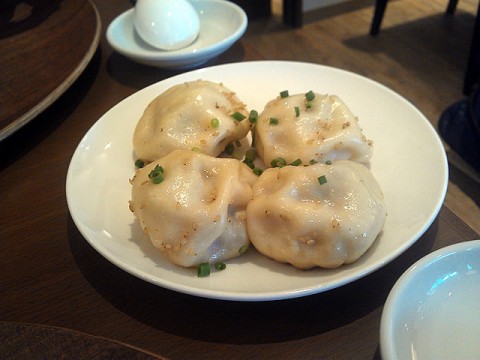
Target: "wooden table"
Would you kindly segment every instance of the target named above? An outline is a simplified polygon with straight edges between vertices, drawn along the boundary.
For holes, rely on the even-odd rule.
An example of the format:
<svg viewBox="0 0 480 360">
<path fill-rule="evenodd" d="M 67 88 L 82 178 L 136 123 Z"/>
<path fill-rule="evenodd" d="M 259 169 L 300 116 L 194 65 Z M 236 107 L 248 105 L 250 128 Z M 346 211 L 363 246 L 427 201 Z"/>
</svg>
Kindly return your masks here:
<svg viewBox="0 0 480 360">
<path fill-rule="evenodd" d="M 378 358 L 379 325 L 382 307 L 390 289 L 401 273 L 415 261 L 429 252 L 447 245 L 480 237 L 447 208 L 443 206 L 437 219 L 423 237 L 396 260 L 363 279 L 326 293 L 285 301 L 250 303 L 211 300 L 175 293 L 142 281 L 117 268 L 92 249 L 79 232 L 70 217 L 65 198 L 65 180 L 70 159 L 79 141 L 96 120 L 116 103 L 145 86 L 170 76 L 174 73 L 138 65 L 111 51 L 103 32 L 99 49 L 84 72 L 67 92 L 33 121 L 0 143 L 0 326 L 2 358 L 17 358 L 4 349 L 12 349 L 12 344 L 4 339 L 17 339 L 13 350 L 40 342 L 45 334 L 57 333 L 58 327 L 73 330 L 75 334 L 65 333 L 72 347 L 85 350 L 94 338 L 98 340 L 97 346 L 90 349 L 88 358 L 113 358 L 120 357 L 118 347 L 110 345 L 106 339 L 128 344 L 165 358 L 178 359 L 224 359 L 285 358 L 308 359 L 328 358 L 343 359 L 351 358 L 364 359 Z M 259 53 L 251 46 L 241 40 L 223 55 L 207 65 L 261 59 Z M 129 7 L 128 1 L 96 0 L 96 4 L 102 18 L 104 29 L 113 18 Z M 53 326 L 52 331 L 17 324 L 19 323 Z M 125 353 L 131 359 L 131 347 L 126 347 Z M 87 334 L 83 341 L 77 332 Z"/>
</svg>

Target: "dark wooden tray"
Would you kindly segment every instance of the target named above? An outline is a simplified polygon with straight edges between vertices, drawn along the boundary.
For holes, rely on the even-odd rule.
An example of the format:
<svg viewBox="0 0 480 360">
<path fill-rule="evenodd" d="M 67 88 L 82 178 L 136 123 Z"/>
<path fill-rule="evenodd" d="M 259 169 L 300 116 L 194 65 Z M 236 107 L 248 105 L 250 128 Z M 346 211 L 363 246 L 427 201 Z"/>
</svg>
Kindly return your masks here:
<svg viewBox="0 0 480 360">
<path fill-rule="evenodd" d="M 101 28 L 100 17 L 94 5 L 88 0 L 41 0 L 33 2 L 6 0 L 0 6 L 0 141 L 22 127 L 56 100 L 60 95 L 64 93 L 83 71 L 93 56 L 99 43 Z"/>
<path fill-rule="evenodd" d="M 41 325 L 21 323 L 0 322 L 0 335 L 2 340 L 0 343 L 0 352 L 4 360 L 13 359 L 87 359 L 89 360 L 102 359 L 160 360 L 165 359 L 156 355 L 123 343 L 63 328 Z"/>
</svg>

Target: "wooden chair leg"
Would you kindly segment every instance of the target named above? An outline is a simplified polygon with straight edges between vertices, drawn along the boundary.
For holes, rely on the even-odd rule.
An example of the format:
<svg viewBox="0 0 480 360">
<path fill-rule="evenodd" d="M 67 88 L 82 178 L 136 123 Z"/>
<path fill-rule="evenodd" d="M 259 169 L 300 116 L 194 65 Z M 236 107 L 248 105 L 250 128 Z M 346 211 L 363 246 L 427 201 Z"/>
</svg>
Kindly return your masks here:
<svg viewBox="0 0 480 360">
<path fill-rule="evenodd" d="M 303 0 L 283 0 L 283 20 L 285 24 L 298 28 L 303 26 Z"/>
<path fill-rule="evenodd" d="M 384 14 L 388 0 L 376 0 L 375 5 L 374 16 L 372 22 L 370 31 L 370 35 L 374 36 L 378 34 Z M 454 1 L 456 0 L 452 0 L 450 1 Z"/>
<path fill-rule="evenodd" d="M 446 13 L 450 15 L 453 15 L 456 9 L 456 8 L 458 1 L 459 0 L 449 0 L 449 2 L 447 8 Z"/>
</svg>

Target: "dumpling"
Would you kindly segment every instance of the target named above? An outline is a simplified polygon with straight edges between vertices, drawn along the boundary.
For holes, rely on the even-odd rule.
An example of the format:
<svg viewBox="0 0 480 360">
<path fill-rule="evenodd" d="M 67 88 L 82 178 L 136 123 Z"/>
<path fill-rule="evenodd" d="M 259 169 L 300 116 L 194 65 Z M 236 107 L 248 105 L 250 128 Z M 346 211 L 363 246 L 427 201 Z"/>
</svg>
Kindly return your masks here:
<svg viewBox="0 0 480 360">
<path fill-rule="evenodd" d="M 249 120 L 241 121 L 247 118 L 249 114 L 245 106 L 232 91 L 221 84 L 214 83 L 209 81 L 198 80 L 173 86 L 157 97 L 148 105 L 136 126 L 133 137 L 133 143 L 134 151 L 138 159 L 148 162 L 156 160 L 177 149 L 195 149 L 212 156 L 218 156 L 230 142 L 246 137 L 250 129 Z"/>
<path fill-rule="evenodd" d="M 372 154 L 372 144 L 363 134 L 357 119 L 342 101 L 337 96 L 321 95 L 310 92 L 306 94 L 298 94 L 285 97 L 280 96 L 268 103 L 260 115 L 255 126 L 255 137 L 257 152 L 268 167 L 274 159 L 282 158 L 286 160 L 287 164 L 299 159 L 306 165 L 311 161 L 320 162 L 342 160 L 350 160 L 363 163 L 368 161 Z"/>
<path fill-rule="evenodd" d="M 132 188 L 130 208 L 139 220 L 141 227 L 156 247 L 163 251 L 171 262 L 181 266 L 190 267 L 205 262 L 215 263 L 240 255 L 239 249 L 250 244 L 246 228 L 246 206 L 252 196 L 252 184 L 257 178 L 245 164 L 235 159 L 216 158 L 188 150 L 177 150 L 139 170 L 131 180 Z"/>
<path fill-rule="evenodd" d="M 329 165 L 318 163 L 311 166 L 287 166 L 280 168 L 268 168 L 259 178 L 253 187 L 253 198 L 247 208 L 247 216 L 248 232 L 252 243 L 259 252 L 277 261 L 289 263 L 300 269 L 308 269 L 314 267 L 335 268 L 355 261 L 366 252 L 381 231 L 386 219 L 386 207 L 381 189 L 370 170 L 362 164 L 344 160 Z"/>
</svg>

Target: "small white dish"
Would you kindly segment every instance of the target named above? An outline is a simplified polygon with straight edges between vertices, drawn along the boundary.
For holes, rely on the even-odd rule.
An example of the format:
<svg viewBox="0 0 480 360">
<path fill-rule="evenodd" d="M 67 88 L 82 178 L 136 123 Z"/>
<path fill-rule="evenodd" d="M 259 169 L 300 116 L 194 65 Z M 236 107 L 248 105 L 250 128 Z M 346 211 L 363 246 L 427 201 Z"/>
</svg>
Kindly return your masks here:
<svg viewBox="0 0 480 360">
<path fill-rule="evenodd" d="M 425 359 L 480 359 L 480 239 L 456 244 L 438 250 L 419 260 L 402 275 L 391 290 L 382 313 L 380 335 L 380 344 L 381 352 L 383 360 L 410 359 L 420 360 Z"/>
<path fill-rule="evenodd" d="M 165 69 L 184 69 L 197 67 L 226 51 L 244 34 L 248 23 L 247 15 L 241 7 L 229 1 L 221 0 L 190 0 L 200 19 L 200 31 L 197 39 L 190 45 L 181 49 L 165 51 L 154 48 L 141 39 L 135 30 L 133 22 L 134 9 L 128 10 L 112 21 L 106 32 L 107 40 L 114 50 L 136 62 L 147 65 Z"/>
</svg>

